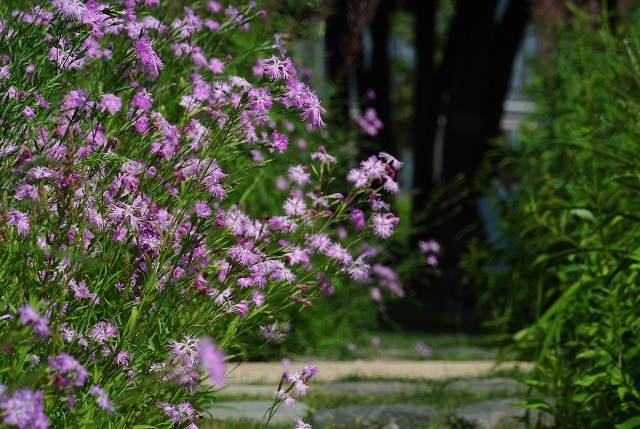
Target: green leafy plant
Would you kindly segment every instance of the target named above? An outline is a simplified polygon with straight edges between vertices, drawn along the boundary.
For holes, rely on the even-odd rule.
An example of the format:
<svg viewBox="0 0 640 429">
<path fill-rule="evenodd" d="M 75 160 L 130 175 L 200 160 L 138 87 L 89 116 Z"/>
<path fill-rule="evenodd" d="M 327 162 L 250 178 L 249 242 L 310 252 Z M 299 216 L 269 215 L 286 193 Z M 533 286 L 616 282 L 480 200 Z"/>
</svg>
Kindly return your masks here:
<svg viewBox="0 0 640 429">
<path fill-rule="evenodd" d="M 499 146 L 496 153 L 517 179 L 516 191 L 501 214 L 502 229 L 508 242 L 508 253 L 500 253 L 490 246 L 475 244 L 468 253 L 465 267 L 469 276 L 484 279 L 481 285 L 487 287 L 483 297 L 494 317 L 490 320 L 504 339 L 513 334 L 513 346 L 525 355 L 536 358 L 538 377 L 528 382 L 540 394 L 539 398 L 528 400 L 522 405 L 552 413 L 559 428 L 640 428 L 638 385 L 640 378 L 639 352 L 638 293 L 637 275 L 639 219 L 637 215 L 639 170 L 638 140 L 640 81 L 638 38 L 640 23 L 637 12 L 626 16 L 613 30 L 606 11 L 597 17 L 576 8 L 572 17 L 562 22 L 557 30 L 553 54 L 540 63 L 531 90 L 537 109 L 522 126 L 520 148 Z M 499 271 L 481 268 L 501 262 Z"/>
</svg>

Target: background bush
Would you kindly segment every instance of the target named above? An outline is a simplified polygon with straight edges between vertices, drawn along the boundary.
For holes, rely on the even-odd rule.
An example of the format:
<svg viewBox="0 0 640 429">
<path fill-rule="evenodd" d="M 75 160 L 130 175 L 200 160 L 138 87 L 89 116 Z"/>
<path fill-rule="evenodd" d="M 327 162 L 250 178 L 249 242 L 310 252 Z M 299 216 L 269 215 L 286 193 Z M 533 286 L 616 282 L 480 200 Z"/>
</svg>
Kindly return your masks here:
<svg viewBox="0 0 640 429">
<path fill-rule="evenodd" d="M 530 400 L 526 406 L 547 410 L 555 416 L 557 428 L 640 428 L 640 358 L 640 335 L 638 269 L 640 226 L 638 189 L 640 184 L 640 75 L 639 60 L 640 15 L 636 13 L 613 21 L 606 13 L 596 17 L 576 8 L 573 15 L 556 29 L 554 50 L 551 55 L 535 63 L 537 76 L 530 89 L 537 108 L 521 128 L 521 145 L 511 148 L 498 141 L 491 160 L 499 165 L 479 182 L 501 213 L 504 248 L 490 243 L 475 243 L 469 248 L 464 263 L 469 279 L 480 280 L 488 321 L 503 340 L 513 335 L 515 347 L 525 355 L 536 357 L 539 379 L 529 382 L 546 400 Z M 513 196 L 505 200 L 497 198 L 489 182 L 503 172 L 510 174 Z"/>
</svg>

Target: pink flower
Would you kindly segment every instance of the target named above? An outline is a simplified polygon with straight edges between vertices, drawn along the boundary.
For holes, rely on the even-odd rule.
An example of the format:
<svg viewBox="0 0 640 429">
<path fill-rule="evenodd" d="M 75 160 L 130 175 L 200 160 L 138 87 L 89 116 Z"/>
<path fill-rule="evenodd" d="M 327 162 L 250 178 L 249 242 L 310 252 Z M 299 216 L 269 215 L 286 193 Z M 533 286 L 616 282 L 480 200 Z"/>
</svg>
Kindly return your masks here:
<svg viewBox="0 0 640 429">
<path fill-rule="evenodd" d="M 418 246 L 421 252 L 425 253 L 429 253 L 431 252 L 436 253 L 440 252 L 441 248 L 439 243 L 435 240 L 432 239 L 428 241 L 422 241 L 422 240 L 418 242 Z"/>
<path fill-rule="evenodd" d="M 371 266 L 365 263 L 362 256 L 355 260 L 353 264 L 347 269 L 348 275 L 354 280 L 363 283 L 367 283 L 370 279 Z"/>
<path fill-rule="evenodd" d="M 289 395 L 285 390 L 281 389 L 279 389 L 276 393 L 278 399 L 282 401 L 286 406 L 293 406 L 296 404 L 296 400 Z"/>
<path fill-rule="evenodd" d="M 310 156 L 312 160 L 318 160 L 322 163 L 327 164 L 332 163 L 336 163 L 337 161 L 336 157 L 333 156 L 327 153 L 326 149 L 322 146 L 318 147 L 318 152 L 310 153 L 312 154 Z"/>
<path fill-rule="evenodd" d="M 114 94 L 102 94 L 99 102 L 97 106 L 99 111 L 103 112 L 107 111 L 112 115 L 120 111 L 122 107 L 122 99 Z"/>
<path fill-rule="evenodd" d="M 288 177 L 295 183 L 301 186 L 307 183 L 309 183 L 310 179 L 310 175 L 308 172 L 308 167 L 300 165 L 296 165 L 298 166 L 293 166 L 289 167 L 288 173 Z"/>
<path fill-rule="evenodd" d="M 214 75 L 215 74 L 222 74 L 224 71 L 224 64 L 220 59 L 216 58 L 211 58 L 208 63 L 208 67 Z M 209 24 L 209 27 L 211 27 L 211 24 Z M 207 24 L 205 21 L 205 25 Z M 213 21 L 208 21 L 211 22 Z"/>
<path fill-rule="evenodd" d="M 268 59 L 263 60 L 262 64 L 264 71 L 264 75 L 268 78 L 275 81 L 281 79 L 286 81 L 292 77 L 295 76 L 296 72 L 295 68 L 292 62 L 289 58 L 281 61 L 277 56 L 273 56 Z"/>
<path fill-rule="evenodd" d="M 12 225 L 16 228 L 19 235 L 26 236 L 29 232 L 30 224 L 29 219 L 27 215 L 13 208 L 8 211 L 7 222 Z"/>
<path fill-rule="evenodd" d="M 7 65 L 0 67 L 0 80 L 2 80 L 9 79 L 11 76 L 10 70 L 8 65 Z"/>
<path fill-rule="evenodd" d="M 313 363 L 309 364 L 304 366 L 303 368 L 302 379 L 306 381 L 305 382 L 312 378 L 318 371 L 318 367 Z"/>
<path fill-rule="evenodd" d="M 31 325 L 34 331 L 40 338 L 44 338 L 50 334 L 49 323 L 48 319 L 42 316 L 29 304 L 25 304 L 25 305 L 17 309 L 20 320 L 22 325 Z"/>
<path fill-rule="evenodd" d="M 94 326 L 89 333 L 89 335 L 92 339 L 101 344 L 112 338 L 116 338 L 118 335 L 118 328 L 115 324 L 107 322 L 101 321 Z"/>
<path fill-rule="evenodd" d="M 252 265 L 256 263 L 260 260 L 260 256 L 252 251 L 250 243 L 243 245 L 238 245 L 230 247 L 228 251 L 228 254 L 231 259 L 239 263 L 244 266 L 248 266 Z"/>
<path fill-rule="evenodd" d="M 199 217 L 204 219 L 208 218 L 212 215 L 212 211 L 206 203 L 207 202 L 201 201 L 197 201 L 195 204 L 194 209 L 194 213 Z"/>
<path fill-rule="evenodd" d="M 264 88 L 251 88 L 248 93 L 248 101 L 250 109 L 255 110 L 259 113 L 264 113 L 268 112 L 271 107 L 273 103 L 272 98 L 270 94 L 268 89 Z"/>
<path fill-rule="evenodd" d="M 152 45 L 153 43 L 147 39 L 138 39 L 134 44 L 134 49 L 137 56 L 141 62 L 143 70 L 147 71 L 153 79 L 157 78 L 160 70 L 163 68 L 163 64 L 158 55 L 153 49 Z"/>
<path fill-rule="evenodd" d="M 51 369 L 59 372 L 67 377 L 58 382 L 64 386 L 72 385 L 78 387 L 82 387 L 90 375 L 86 369 L 75 358 L 64 352 L 60 352 L 55 357 L 49 356 L 48 358 L 49 366 Z"/>
<path fill-rule="evenodd" d="M 50 422 L 44 411 L 43 393 L 40 391 L 33 391 L 27 388 L 23 388 L 15 391 L 12 395 L 4 395 L 0 396 L 0 409 L 4 410 L 2 422 L 6 425 L 19 428 L 45 429 L 50 426 Z"/>
<path fill-rule="evenodd" d="M 283 208 L 286 214 L 290 216 L 303 216 L 306 212 L 306 206 L 303 200 L 296 197 L 292 197 L 287 199 L 283 205 Z"/>
<path fill-rule="evenodd" d="M 359 209 L 353 208 L 350 212 L 349 216 L 354 225 L 354 226 L 357 231 L 361 231 L 365 228 L 366 224 L 363 212 Z"/>
<path fill-rule="evenodd" d="M 119 365 L 125 366 L 129 365 L 131 357 L 129 353 L 125 351 L 120 351 L 117 356 L 116 359 L 116 363 Z"/>
<path fill-rule="evenodd" d="M 198 343 L 198 358 L 200 365 L 206 372 L 210 383 L 215 386 L 223 386 L 226 382 L 225 374 L 226 372 L 225 353 L 217 349 L 213 341 L 208 337 L 202 337 Z"/>
<path fill-rule="evenodd" d="M 287 136 L 274 130 L 272 136 L 271 140 L 270 145 L 274 148 L 280 153 L 284 153 L 288 146 L 289 141 Z"/>
<path fill-rule="evenodd" d="M 103 410 L 108 414 L 115 412 L 115 408 L 113 404 L 110 400 L 108 395 L 100 385 L 94 385 L 90 387 L 88 393 L 95 396 L 96 396 L 96 402 L 99 408 Z"/>
<path fill-rule="evenodd" d="M 438 260 L 436 256 L 434 255 L 429 255 L 427 258 L 427 262 L 426 260 L 427 265 L 434 267 L 438 266 Z"/>
<path fill-rule="evenodd" d="M 304 422 L 301 418 L 298 417 L 294 419 L 294 423 L 295 423 L 294 429 L 312 429 L 312 427 L 311 425 Z"/>
<path fill-rule="evenodd" d="M 59 10 L 61 14 L 75 20 L 79 21 L 86 12 L 87 8 L 83 2 L 79 0 L 56 0 L 51 3 L 55 7 Z"/>
<path fill-rule="evenodd" d="M 423 342 L 422 341 L 418 341 L 415 347 L 416 351 L 420 352 L 422 355 L 426 357 L 431 355 L 432 353 L 432 349 Z"/>
<path fill-rule="evenodd" d="M 210 0 L 207 3 L 207 5 L 210 9 L 212 12 L 216 13 L 221 11 L 222 10 L 222 6 L 216 1 Z"/>
<path fill-rule="evenodd" d="M 22 114 L 23 116 L 28 119 L 32 119 L 36 116 L 35 112 L 32 107 L 26 106 L 22 112 Z"/>
<path fill-rule="evenodd" d="M 384 239 L 388 238 L 393 232 L 395 225 L 399 222 L 399 218 L 392 213 L 381 214 L 376 212 L 373 216 L 372 221 L 374 226 L 373 229 L 373 233 L 378 236 Z"/>
</svg>

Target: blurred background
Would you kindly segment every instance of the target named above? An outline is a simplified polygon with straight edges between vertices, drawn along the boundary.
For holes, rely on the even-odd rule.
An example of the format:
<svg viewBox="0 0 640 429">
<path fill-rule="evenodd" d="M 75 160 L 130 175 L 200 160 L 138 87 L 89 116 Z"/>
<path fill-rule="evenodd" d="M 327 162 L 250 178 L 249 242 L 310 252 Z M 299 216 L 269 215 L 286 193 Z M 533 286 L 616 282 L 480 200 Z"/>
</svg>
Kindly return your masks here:
<svg viewBox="0 0 640 429">
<path fill-rule="evenodd" d="M 440 243 L 442 251 L 439 260 L 440 275 L 427 277 L 416 267 L 403 271 L 408 298 L 388 306 L 389 319 L 407 328 L 419 330 L 480 330 L 482 318 L 477 307 L 479 291 L 471 279 L 463 277 L 459 264 L 468 241 L 475 237 L 493 234 L 491 206 L 478 211 L 478 195 L 471 182 L 481 168 L 493 139 L 503 138 L 516 149 L 519 144 L 518 134 L 519 122 L 535 107 L 524 89 L 533 76 L 529 61 L 544 55 L 545 45 L 553 42 L 546 26 L 566 11 L 562 1 L 550 0 L 437 0 L 421 1 L 391 0 L 349 0 L 301 1 L 291 0 L 275 5 L 269 16 L 292 16 L 289 32 L 296 47 L 291 54 L 312 70 L 317 82 L 324 82 L 323 102 L 329 104 L 330 123 L 357 120 L 374 111 L 383 126 L 371 134 L 360 149 L 364 156 L 384 150 L 405 162 L 401 175 L 402 193 L 398 198 L 404 224 L 410 215 L 411 229 L 404 238 L 407 251 L 417 252 L 417 242 L 433 239 Z M 600 8 L 599 2 L 584 2 L 588 7 Z"/>
<path fill-rule="evenodd" d="M 436 240 L 441 246 L 437 275 L 427 276 L 416 267 L 400 267 L 408 298 L 388 305 L 386 323 L 412 329 L 481 331 L 492 310 L 480 305 L 488 280 L 473 275 L 474 254 L 468 248 L 504 245 L 497 204 L 486 195 L 490 193 L 504 201 L 518 180 L 503 161 L 505 148 L 516 154 L 521 150 L 520 126 L 522 121 L 536 109 L 535 97 L 531 97 L 531 86 L 547 85 L 553 74 L 553 63 L 562 52 L 555 48 L 562 28 L 572 25 L 570 19 L 580 12 L 598 16 L 606 9 L 611 24 L 635 11 L 636 1 L 558 0 L 335 0 L 301 1 L 273 2 L 270 16 L 289 17 L 288 34 L 295 48 L 289 53 L 300 63 L 307 65 L 315 77 L 323 102 L 329 106 L 329 123 L 366 120 L 370 115 L 384 125 L 373 129 L 359 148 L 361 157 L 384 150 L 405 162 L 401 175 L 402 192 L 395 203 L 408 230 L 400 233 L 399 254 L 417 251 L 419 241 Z M 491 155 L 497 143 L 501 148 L 501 156 Z"/>
</svg>

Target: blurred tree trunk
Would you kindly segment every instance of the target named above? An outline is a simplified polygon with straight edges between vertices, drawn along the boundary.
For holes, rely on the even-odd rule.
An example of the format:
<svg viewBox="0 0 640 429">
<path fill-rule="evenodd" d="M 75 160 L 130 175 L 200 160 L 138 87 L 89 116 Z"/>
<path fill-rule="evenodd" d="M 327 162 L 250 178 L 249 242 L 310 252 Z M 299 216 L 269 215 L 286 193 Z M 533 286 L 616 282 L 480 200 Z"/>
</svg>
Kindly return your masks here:
<svg viewBox="0 0 640 429">
<path fill-rule="evenodd" d="M 345 123 L 348 119 L 348 98 L 349 94 L 348 83 L 348 68 L 344 67 L 347 61 L 346 57 L 347 53 L 344 48 L 345 38 L 349 37 L 348 26 L 345 1 L 335 1 L 331 12 L 327 17 L 325 21 L 325 46 L 327 65 L 328 80 L 331 84 L 334 92 L 330 95 L 328 111 L 331 115 L 330 121 L 339 125 Z"/>
<path fill-rule="evenodd" d="M 429 192 L 433 187 L 433 158 L 434 146 L 441 94 L 436 83 L 436 74 L 434 64 L 434 58 L 436 46 L 436 36 L 435 32 L 437 1 L 433 0 L 421 5 L 414 10 L 416 18 L 415 24 L 416 44 L 416 78 L 414 122 L 414 139 L 413 152 L 415 163 L 413 185 L 418 191 L 414 199 L 414 207 L 419 213 L 426 204 L 429 197 Z"/>
<path fill-rule="evenodd" d="M 369 55 L 362 60 L 358 82 L 359 93 L 364 99 L 362 105 L 363 110 L 370 107 L 374 109 L 378 117 L 384 125 L 375 137 L 371 138 L 371 144 L 365 150 L 365 156 L 375 154 L 382 150 L 398 157 L 397 142 L 393 134 L 393 125 L 391 119 L 391 97 L 390 92 L 391 74 L 390 59 L 388 49 L 388 45 L 390 33 L 390 23 L 389 18 L 396 4 L 396 0 L 380 0 L 374 18 L 369 27 L 369 33 L 371 37 L 371 52 L 364 52 Z M 368 97 L 371 90 L 374 98 Z"/>
<path fill-rule="evenodd" d="M 354 91 L 356 96 L 361 96 L 357 93 L 359 84 L 357 80 L 358 70 L 362 68 L 363 53 L 362 49 L 364 32 L 374 19 L 381 0 L 336 0 L 328 2 L 332 5 L 332 11 L 325 21 L 325 44 L 327 56 L 328 72 L 328 79 L 335 91 L 329 99 L 331 116 L 329 120 L 339 126 L 349 121 L 350 91 Z M 357 78 L 352 80 L 352 76 Z"/>
<path fill-rule="evenodd" d="M 432 190 L 441 182 L 448 183 L 461 174 L 468 179 L 472 179 L 492 138 L 499 135 L 503 104 L 509 87 L 513 61 L 529 16 L 529 6 L 526 0 L 511 0 L 501 14 L 498 0 L 458 0 L 442 62 L 435 72 L 428 70 L 430 64 L 433 68 L 432 51 L 427 47 L 418 50 L 419 80 L 432 80 L 435 73 L 435 89 L 425 82 L 417 90 L 415 159 L 416 165 L 414 182 L 420 189 L 420 195 L 415 201 L 414 208 L 419 216 Z M 463 287 L 458 266 L 468 238 L 476 232 L 479 221 L 475 204 L 477 196 L 472 194 L 459 201 L 458 211 L 437 227 L 419 235 L 415 239 L 435 238 L 440 241 L 445 252 L 440 261 L 443 275 L 430 290 L 424 291 L 431 301 L 436 296 L 440 310 L 446 308 L 449 318 L 464 322 L 462 312 L 473 309 L 473 296 Z M 444 144 L 440 178 L 433 178 L 433 147 L 436 137 L 438 117 L 444 123 Z M 418 15 L 416 34 L 419 39 L 431 37 L 420 33 L 425 31 Z M 420 107 L 420 102 L 429 100 L 436 105 Z M 420 58 L 429 54 L 430 59 Z"/>
</svg>

